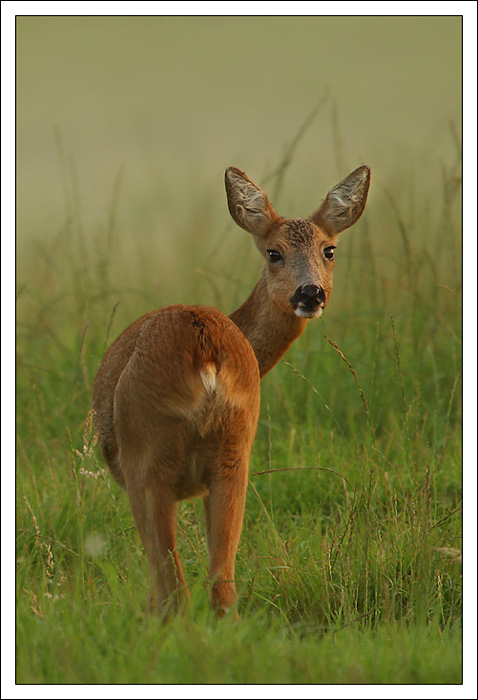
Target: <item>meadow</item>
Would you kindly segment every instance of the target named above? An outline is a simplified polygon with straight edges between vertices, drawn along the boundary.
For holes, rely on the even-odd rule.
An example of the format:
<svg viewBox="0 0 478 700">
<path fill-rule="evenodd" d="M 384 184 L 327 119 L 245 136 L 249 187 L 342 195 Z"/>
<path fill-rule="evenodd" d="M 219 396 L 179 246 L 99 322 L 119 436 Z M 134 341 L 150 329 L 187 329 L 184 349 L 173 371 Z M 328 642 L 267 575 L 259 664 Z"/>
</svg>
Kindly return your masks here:
<svg viewBox="0 0 478 700">
<path fill-rule="evenodd" d="M 229 220 L 225 199 L 213 197 L 207 186 L 191 188 L 166 237 L 123 232 L 120 213 L 121 171 L 95 230 L 85 230 L 77 182 L 58 141 L 64 188 L 64 214 L 49 225 L 50 235 L 22 240 L 18 250 L 17 293 L 17 683 L 63 683 L 460 684 L 462 679 L 461 472 L 461 164 L 458 144 L 454 162 L 441 166 L 435 189 L 417 186 L 419 165 L 410 158 L 409 178 L 398 180 L 391 171 L 372 181 L 370 199 L 362 219 L 339 243 L 332 301 L 321 320 L 313 322 L 262 384 L 261 418 L 252 455 L 246 515 L 237 561 L 240 620 L 216 620 L 209 611 L 206 583 L 207 560 L 201 502 L 193 500 L 181 503 L 177 543 L 193 598 L 187 615 L 163 625 L 144 611 L 149 581 L 145 557 L 125 496 L 107 472 L 96 444 L 90 413 L 92 382 L 105 348 L 135 317 L 170 303 L 205 303 L 229 313 L 249 294 L 262 265 L 250 239 Z M 288 173 L 287 157 L 271 170 L 264 188 L 278 197 L 285 189 L 290 202 L 299 186 Z M 158 196 L 140 204 L 143 217 L 152 216 L 167 189 L 167 173 L 153 185 Z"/>
</svg>

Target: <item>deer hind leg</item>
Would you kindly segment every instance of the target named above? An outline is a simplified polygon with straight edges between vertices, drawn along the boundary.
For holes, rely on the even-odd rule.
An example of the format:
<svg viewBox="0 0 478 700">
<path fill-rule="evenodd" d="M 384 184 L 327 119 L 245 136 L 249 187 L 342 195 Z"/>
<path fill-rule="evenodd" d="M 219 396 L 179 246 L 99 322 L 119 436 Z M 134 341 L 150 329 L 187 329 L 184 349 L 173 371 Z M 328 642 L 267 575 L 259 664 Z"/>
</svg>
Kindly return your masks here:
<svg viewBox="0 0 478 700">
<path fill-rule="evenodd" d="M 177 502 L 175 496 L 167 485 L 155 476 L 154 472 L 150 469 L 145 478 L 140 478 L 130 471 L 126 472 L 127 489 L 134 518 L 147 555 L 152 581 L 150 600 L 150 608 L 166 615 L 184 610 L 190 598 L 176 549 L 176 538 L 175 534 Z"/>
<path fill-rule="evenodd" d="M 212 482 L 208 493 L 204 499 L 209 557 L 209 579 L 211 583 L 211 604 L 214 610 L 221 616 L 227 613 L 236 601 L 237 595 L 234 579 L 235 559 L 241 532 L 244 513 L 249 457 L 249 451 L 231 464 L 226 462 L 221 465 L 221 470 Z"/>
</svg>

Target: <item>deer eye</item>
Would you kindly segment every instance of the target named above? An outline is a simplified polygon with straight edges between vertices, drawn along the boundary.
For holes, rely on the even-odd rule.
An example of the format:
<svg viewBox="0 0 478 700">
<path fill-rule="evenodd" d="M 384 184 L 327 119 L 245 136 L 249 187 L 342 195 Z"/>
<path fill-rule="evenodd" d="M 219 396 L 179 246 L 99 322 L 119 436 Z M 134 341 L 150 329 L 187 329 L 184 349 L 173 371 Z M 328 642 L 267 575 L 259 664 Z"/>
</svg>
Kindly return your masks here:
<svg viewBox="0 0 478 700">
<path fill-rule="evenodd" d="M 334 260 L 334 256 L 335 246 L 328 246 L 330 247 L 326 247 L 323 252 L 326 258 L 330 260 Z"/>
<path fill-rule="evenodd" d="M 282 260 L 282 256 L 278 251 L 269 249 L 267 252 L 268 258 L 271 263 L 276 263 Z"/>
</svg>

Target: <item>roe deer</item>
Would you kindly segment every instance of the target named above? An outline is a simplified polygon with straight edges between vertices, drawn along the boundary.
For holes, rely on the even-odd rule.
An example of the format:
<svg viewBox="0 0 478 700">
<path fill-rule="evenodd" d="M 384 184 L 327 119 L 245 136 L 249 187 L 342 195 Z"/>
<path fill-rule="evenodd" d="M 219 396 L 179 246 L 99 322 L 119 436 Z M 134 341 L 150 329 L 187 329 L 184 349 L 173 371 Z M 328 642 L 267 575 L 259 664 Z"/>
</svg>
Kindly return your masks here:
<svg viewBox="0 0 478 700">
<path fill-rule="evenodd" d="M 204 496 L 212 607 L 222 616 L 235 603 L 234 565 L 243 519 L 250 452 L 256 431 L 260 400 L 260 378 L 270 371 L 304 329 L 309 319 L 319 317 L 330 299 L 337 235 L 357 221 L 365 207 L 370 177 L 369 167 L 361 166 L 331 190 L 318 210 L 308 219 L 284 219 L 275 212 L 266 194 L 242 172 L 234 167 L 226 170 L 225 180 L 229 210 L 235 222 L 251 234 L 266 262 L 260 278 L 247 300 L 228 317 L 216 309 L 203 306 L 173 305 L 144 315 L 121 334 L 106 353 L 94 382 L 93 405 L 99 445 L 115 479 L 127 490 L 133 515 L 148 557 L 152 578 L 151 606 L 166 613 L 183 609 L 189 596 L 175 546 L 175 515 L 178 501 L 195 496 Z"/>
</svg>

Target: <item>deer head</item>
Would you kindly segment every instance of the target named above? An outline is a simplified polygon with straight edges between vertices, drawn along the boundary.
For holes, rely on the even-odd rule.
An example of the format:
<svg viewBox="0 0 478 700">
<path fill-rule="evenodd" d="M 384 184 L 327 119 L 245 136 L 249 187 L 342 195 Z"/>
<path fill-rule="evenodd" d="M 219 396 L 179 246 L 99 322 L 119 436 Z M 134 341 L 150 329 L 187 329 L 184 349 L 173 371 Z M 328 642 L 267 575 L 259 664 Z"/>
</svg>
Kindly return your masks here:
<svg viewBox="0 0 478 700">
<path fill-rule="evenodd" d="M 283 312 L 307 319 L 319 317 L 331 297 L 334 254 L 338 235 L 357 221 L 363 212 L 367 197 L 370 179 L 370 169 L 363 165 L 351 173 L 330 191 L 321 205 L 308 219 L 286 219 L 277 214 L 264 191 L 237 168 L 227 168 L 225 179 L 229 210 L 234 221 L 242 228 L 252 234 L 257 247 L 266 261 L 264 271 L 269 299 Z"/>
</svg>

